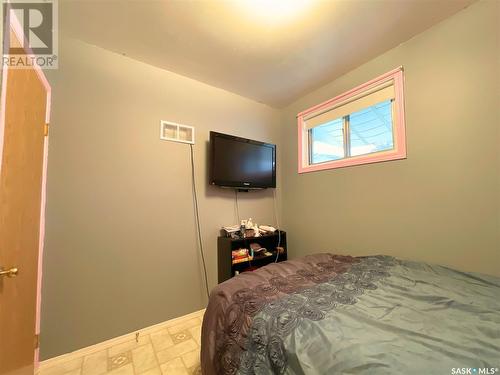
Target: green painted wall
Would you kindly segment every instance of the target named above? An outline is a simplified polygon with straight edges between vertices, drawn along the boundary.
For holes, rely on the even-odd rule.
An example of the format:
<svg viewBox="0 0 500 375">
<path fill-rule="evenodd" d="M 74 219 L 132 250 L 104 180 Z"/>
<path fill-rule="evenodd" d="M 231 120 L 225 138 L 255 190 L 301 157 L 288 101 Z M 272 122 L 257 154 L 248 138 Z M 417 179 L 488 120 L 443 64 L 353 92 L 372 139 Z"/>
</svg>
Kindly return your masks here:
<svg viewBox="0 0 500 375">
<path fill-rule="evenodd" d="M 189 145 L 159 140 L 159 120 L 168 120 L 194 126 L 196 130 L 195 156 L 201 220 L 210 287 L 217 284 L 216 239 L 221 226 L 237 223 L 233 190 L 208 186 L 206 154 L 210 130 L 277 143 L 279 132 L 279 113 L 274 109 L 236 95 L 96 47 L 61 36 L 59 70 L 46 71 L 53 90 L 53 100 L 49 155 L 46 242 L 44 258 L 41 338 L 41 355 L 43 359 L 55 356 L 201 309 L 206 305 L 201 263 L 196 240 L 192 194 Z M 240 216 L 253 218 L 257 223 L 274 223 L 272 190 L 240 194 Z"/>
<path fill-rule="evenodd" d="M 321 251 L 332 251 L 344 254 L 388 254 L 404 258 L 444 264 L 464 270 L 500 275 L 500 225 L 499 50 L 499 2 L 482 0 L 417 36 L 304 97 L 284 109 L 282 134 L 284 160 L 281 166 L 283 177 L 283 220 L 288 233 L 291 255 L 298 256 Z M 297 174 L 297 136 L 295 115 L 300 112 L 401 65 L 405 68 L 408 159 L 404 160 L 302 174 Z"/>
</svg>

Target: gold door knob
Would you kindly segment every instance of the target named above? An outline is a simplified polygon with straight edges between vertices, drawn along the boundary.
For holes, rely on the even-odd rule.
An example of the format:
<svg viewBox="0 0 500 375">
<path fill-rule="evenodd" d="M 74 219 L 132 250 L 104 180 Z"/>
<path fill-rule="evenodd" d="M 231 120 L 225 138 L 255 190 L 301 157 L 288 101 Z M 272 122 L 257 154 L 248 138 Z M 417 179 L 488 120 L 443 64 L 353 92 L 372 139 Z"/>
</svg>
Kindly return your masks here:
<svg viewBox="0 0 500 375">
<path fill-rule="evenodd" d="M 14 267 L 4 271 L 2 267 L 0 267 L 0 277 L 7 277 L 11 278 L 17 276 L 19 269 Z"/>
</svg>

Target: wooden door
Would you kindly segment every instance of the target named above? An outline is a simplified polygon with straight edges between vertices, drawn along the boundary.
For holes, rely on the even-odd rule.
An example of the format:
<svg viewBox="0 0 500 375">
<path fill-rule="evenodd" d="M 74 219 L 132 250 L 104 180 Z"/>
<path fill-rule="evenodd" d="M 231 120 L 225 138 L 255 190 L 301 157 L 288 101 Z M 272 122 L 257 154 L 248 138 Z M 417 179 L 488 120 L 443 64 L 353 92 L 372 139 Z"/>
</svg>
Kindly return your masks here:
<svg viewBox="0 0 500 375">
<path fill-rule="evenodd" d="M 5 271 L 17 267 L 17 275 L 13 272 L 9 275 L 0 276 L 0 375 L 30 375 L 34 373 L 35 351 L 37 344 L 37 315 L 39 284 L 39 253 L 41 246 L 40 236 L 43 234 L 42 209 L 44 198 L 45 155 L 47 142 L 45 138 L 48 106 L 48 98 L 50 90 L 41 71 L 32 68 L 4 70 L 2 86 L 2 117 L 0 127 L 0 167 L 0 265 Z"/>
</svg>

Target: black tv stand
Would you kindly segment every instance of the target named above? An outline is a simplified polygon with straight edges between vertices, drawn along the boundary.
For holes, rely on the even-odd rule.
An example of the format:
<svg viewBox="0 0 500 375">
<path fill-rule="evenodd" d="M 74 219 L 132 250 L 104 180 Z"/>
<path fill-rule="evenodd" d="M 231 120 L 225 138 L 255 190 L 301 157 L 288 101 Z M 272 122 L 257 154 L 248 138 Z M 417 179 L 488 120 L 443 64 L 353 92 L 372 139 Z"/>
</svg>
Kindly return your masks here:
<svg viewBox="0 0 500 375">
<path fill-rule="evenodd" d="M 218 283 L 225 281 L 239 273 L 258 268 L 276 261 L 280 262 L 287 260 L 287 249 L 286 232 L 282 231 L 277 232 L 256 237 L 234 238 L 222 236 L 218 237 Z M 243 248 L 249 249 L 251 243 L 257 243 L 266 249 L 272 255 L 266 256 L 262 255 L 256 256 L 251 260 L 233 264 L 232 261 L 231 251 Z M 283 248 L 283 252 L 279 253 L 277 249 L 279 243 L 279 248 Z"/>
</svg>

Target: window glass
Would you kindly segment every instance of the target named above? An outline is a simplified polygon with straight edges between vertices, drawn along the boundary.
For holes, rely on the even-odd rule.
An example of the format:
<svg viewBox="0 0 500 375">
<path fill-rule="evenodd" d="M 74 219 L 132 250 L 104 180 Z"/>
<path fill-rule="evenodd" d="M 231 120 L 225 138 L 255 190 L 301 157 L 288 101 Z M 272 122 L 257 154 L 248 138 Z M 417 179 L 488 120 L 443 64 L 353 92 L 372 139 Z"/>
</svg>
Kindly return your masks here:
<svg viewBox="0 0 500 375">
<path fill-rule="evenodd" d="M 390 99 L 362 110 L 352 113 L 349 117 L 350 145 L 350 156 L 356 156 L 381 151 L 389 150 L 394 148 L 392 112 L 392 104 Z"/>
<path fill-rule="evenodd" d="M 309 130 L 310 144 L 310 148 L 311 152 L 310 157 L 310 163 L 315 164 L 344 158 L 345 154 L 343 128 L 343 119 L 340 118 L 313 128 Z"/>
</svg>

